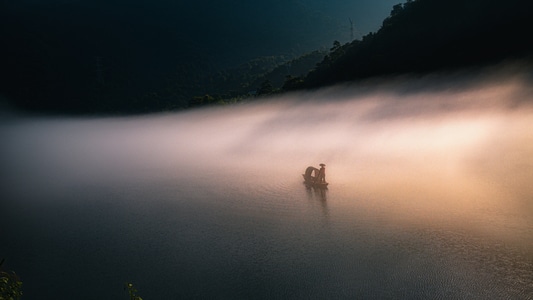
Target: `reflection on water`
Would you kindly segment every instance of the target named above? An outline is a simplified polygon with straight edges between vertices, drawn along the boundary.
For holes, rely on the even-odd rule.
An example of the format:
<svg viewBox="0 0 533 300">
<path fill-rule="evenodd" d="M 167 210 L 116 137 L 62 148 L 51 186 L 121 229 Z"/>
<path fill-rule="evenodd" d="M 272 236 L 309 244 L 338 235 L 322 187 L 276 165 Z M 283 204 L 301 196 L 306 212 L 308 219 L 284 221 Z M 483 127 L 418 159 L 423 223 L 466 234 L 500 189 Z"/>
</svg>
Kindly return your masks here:
<svg viewBox="0 0 533 300">
<path fill-rule="evenodd" d="M 38 298 L 44 292 L 58 299 L 89 299 L 96 295 L 120 299 L 124 281 L 133 281 L 145 299 L 206 298 L 409 298 L 477 299 L 494 298 L 533 299 L 533 106 L 527 83 L 519 77 L 490 80 L 456 89 L 416 90 L 422 79 L 356 88 L 337 88 L 246 105 L 147 117 L 78 119 L 14 118 L 1 124 L 2 202 L 0 208 L 1 256 L 22 278 L 27 299 Z M 315 189 L 304 186 L 301 175 L 308 165 L 326 162 L 329 189 Z"/>
</svg>

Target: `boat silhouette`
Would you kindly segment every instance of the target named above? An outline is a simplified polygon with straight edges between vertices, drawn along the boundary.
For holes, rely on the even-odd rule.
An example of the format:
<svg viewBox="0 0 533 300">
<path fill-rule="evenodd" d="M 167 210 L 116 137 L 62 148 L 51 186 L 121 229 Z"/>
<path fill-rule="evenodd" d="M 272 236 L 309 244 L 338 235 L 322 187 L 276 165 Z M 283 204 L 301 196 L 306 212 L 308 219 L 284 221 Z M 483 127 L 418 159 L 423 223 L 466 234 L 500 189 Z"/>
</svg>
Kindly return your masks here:
<svg viewBox="0 0 533 300">
<path fill-rule="evenodd" d="M 302 175 L 304 179 L 304 183 L 308 186 L 310 186 L 320 188 L 327 188 L 327 187 L 329 183 L 325 181 L 325 164 L 320 164 L 320 169 L 316 168 L 312 166 L 307 167 L 304 174 L 302 174 Z"/>
</svg>

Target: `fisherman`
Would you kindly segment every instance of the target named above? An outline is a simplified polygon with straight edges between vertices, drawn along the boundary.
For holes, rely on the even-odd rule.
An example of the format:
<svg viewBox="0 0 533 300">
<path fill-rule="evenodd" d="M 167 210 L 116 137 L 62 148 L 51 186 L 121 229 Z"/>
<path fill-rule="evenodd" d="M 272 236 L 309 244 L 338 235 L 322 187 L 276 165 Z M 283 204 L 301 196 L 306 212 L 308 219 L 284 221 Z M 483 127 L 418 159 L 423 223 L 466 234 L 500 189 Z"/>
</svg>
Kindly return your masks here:
<svg viewBox="0 0 533 300">
<path fill-rule="evenodd" d="M 325 164 L 321 163 L 320 166 L 321 167 L 316 178 L 315 179 L 315 183 L 325 183 Z"/>
</svg>

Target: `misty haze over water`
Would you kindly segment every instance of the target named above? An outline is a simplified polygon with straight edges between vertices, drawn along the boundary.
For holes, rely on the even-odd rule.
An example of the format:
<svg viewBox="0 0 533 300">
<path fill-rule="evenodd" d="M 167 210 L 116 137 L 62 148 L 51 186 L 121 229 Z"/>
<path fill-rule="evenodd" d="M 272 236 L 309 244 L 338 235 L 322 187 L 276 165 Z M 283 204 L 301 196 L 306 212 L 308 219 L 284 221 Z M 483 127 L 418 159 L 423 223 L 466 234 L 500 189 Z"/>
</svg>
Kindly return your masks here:
<svg viewBox="0 0 533 300">
<path fill-rule="evenodd" d="M 213 298 L 334 298 L 354 298 L 533 299 L 533 105 L 529 73 L 510 68 L 472 77 L 468 74 L 398 78 L 282 96 L 241 105 L 135 117 L 61 118 L 12 115 L 1 123 L 2 204 L 0 208 L 1 256 L 6 258 L 6 267 L 15 270 L 24 283 L 24 298 L 89 299 L 96 297 L 121 299 L 123 282 L 133 282 L 144 299 Z M 301 175 L 307 166 L 325 163 L 329 190 L 307 189 L 302 183 Z"/>
</svg>

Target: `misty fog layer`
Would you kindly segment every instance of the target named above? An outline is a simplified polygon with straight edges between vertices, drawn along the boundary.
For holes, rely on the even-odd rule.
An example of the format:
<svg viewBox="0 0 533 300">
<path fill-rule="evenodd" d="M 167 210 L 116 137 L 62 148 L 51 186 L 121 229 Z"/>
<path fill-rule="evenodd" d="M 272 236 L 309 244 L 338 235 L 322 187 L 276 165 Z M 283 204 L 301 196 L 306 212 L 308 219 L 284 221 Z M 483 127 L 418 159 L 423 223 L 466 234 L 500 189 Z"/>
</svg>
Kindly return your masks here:
<svg viewBox="0 0 533 300">
<path fill-rule="evenodd" d="M 107 174 L 128 176 L 132 172 L 141 174 L 152 171 L 164 176 L 181 172 L 194 173 L 209 168 L 229 168 L 230 172 L 246 167 L 296 175 L 309 164 L 327 163 L 332 185 L 353 183 L 361 187 L 373 176 L 423 188 L 422 179 L 431 180 L 432 176 L 457 180 L 460 175 L 471 179 L 492 180 L 498 185 L 523 189 L 531 175 L 533 126 L 530 89 L 523 77 L 488 77 L 484 80 L 454 88 L 453 82 L 435 89 L 427 88 L 437 86 L 431 79 L 396 79 L 384 84 L 371 83 L 356 87 L 343 86 L 302 94 L 286 95 L 264 101 L 229 107 L 198 110 L 180 113 L 137 117 L 72 119 L 38 118 L 10 118 L 2 123 L 2 158 L 7 179 L 15 182 L 29 176 L 34 184 L 47 184 L 49 180 L 56 182 L 106 180 Z"/>
<path fill-rule="evenodd" d="M 520 73 L 501 73 L 471 78 L 460 76 L 414 78 L 406 77 L 281 96 L 239 105 L 157 115 L 115 118 L 65 118 L 14 116 L 4 119 L 0 126 L 3 202 L 0 217 L 13 230 L 14 250 L 57 253 L 48 241 L 48 234 L 61 241 L 71 238 L 83 249 L 98 247 L 99 251 L 81 255 L 109 263 L 107 286 L 135 273 L 146 294 L 161 292 L 174 295 L 233 296 L 236 288 L 261 298 L 304 294 L 315 290 L 319 296 L 350 291 L 369 296 L 403 295 L 407 297 L 444 296 L 482 298 L 491 294 L 504 297 L 527 296 L 532 290 L 530 285 L 533 248 L 533 101 L 528 77 Z M 307 166 L 325 163 L 329 190 L 321 192 L 304 189 L 301 175 Z M 46 274 L 60 278 L 69 272 L 55 271 L 49 258 L 32 260 L 25 271 L 30 282 Z M 63 254 L 58 260 L 81 256 L 58 244 Z M 139 247 L 117 246 L 117 240 L 133 243 Z M 131 256 L 141 270 L 131 272 Z M 64 216 L 49 222 L 46 214 Z M 144 277 L 163 278 L 159 283 L 152 282 Z M 96 280 L 87 272 L 86 281 Z M 350 266 L 336 270 L 330 266 Z M 282 274 L 294 281 L 284 281 Z"/>
</svg>

